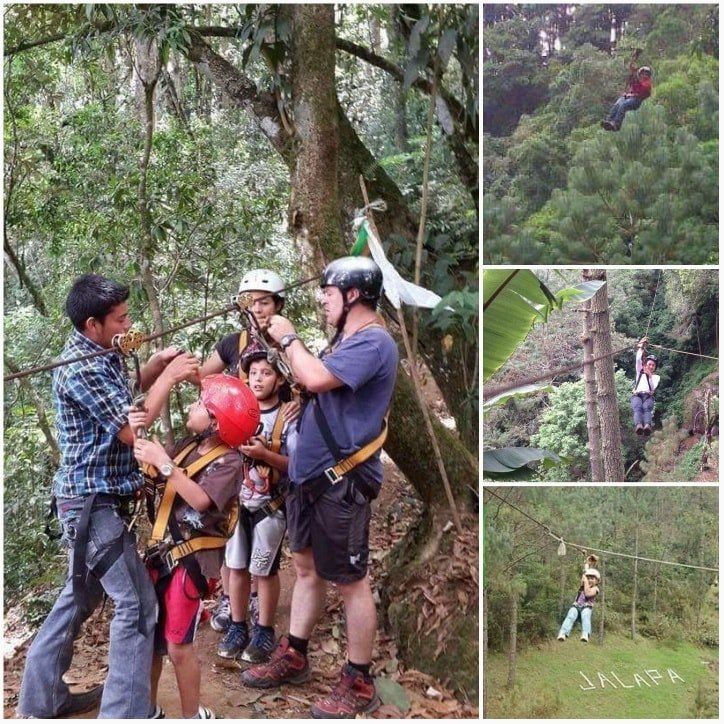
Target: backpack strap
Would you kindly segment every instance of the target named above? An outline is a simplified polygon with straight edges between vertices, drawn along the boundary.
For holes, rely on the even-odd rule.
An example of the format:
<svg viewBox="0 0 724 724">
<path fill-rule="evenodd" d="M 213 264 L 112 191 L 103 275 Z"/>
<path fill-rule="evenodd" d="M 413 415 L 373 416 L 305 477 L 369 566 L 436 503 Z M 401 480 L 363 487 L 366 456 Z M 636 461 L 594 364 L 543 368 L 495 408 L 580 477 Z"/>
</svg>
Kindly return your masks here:
<svg viewBox="0 0 724 724">
<path fill-rule="evenodd" d="M 248 375 L 242 370 L 241 363 L 241 358 L 243 352 L 249 344 L 248 333 L 248 329 L 242 329 L 239 336 L 238 351 L 238 377 L 242 382 L 247 383 L 248 379 Z"/>
</svg>

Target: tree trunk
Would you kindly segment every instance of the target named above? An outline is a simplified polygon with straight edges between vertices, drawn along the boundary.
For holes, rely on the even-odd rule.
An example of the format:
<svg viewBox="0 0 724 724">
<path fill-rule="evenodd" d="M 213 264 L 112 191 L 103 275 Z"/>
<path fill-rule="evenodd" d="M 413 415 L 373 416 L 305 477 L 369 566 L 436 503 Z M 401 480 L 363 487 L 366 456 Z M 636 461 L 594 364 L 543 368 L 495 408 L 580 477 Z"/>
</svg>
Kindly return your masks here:
<svg viewBox="0 0 724 724">
<path fill-rule="evenodd" d="M 517 662 L 517 637 L 518 615 L 518 600 L 519 596 L 517 583 L 513 577 L 511 588 L 510 605 L 511 618 L 509 628 L 509 641 L 508 672 L 506 686 L 507 690 L 512 690 L 515 686 Z"/>
<path fill-rule="evenodd" d="M 599 482 L 604 480 L 604 472 L 601 454 L 601 435 L 596 398 L 597 394 L 594 365 L 593 363 L 585 364 L 593 358 L 593 345 L 592 318 L 589 301 L 585 304 L 584 329 L 582 338 L 584 351 L 584 374 L 587 421 L 587 427 L 589 439 L 589 448 L 592 482 Z"/>
<path fill-rule="evenodd" d="M 632 640 L 635 640 L 636 634 L 636 619 L 637 615 L 636 610 L 637 604 L 638 582 L 638 558 L 634 558 L 633 579 L 633 586 L 631 612 L 631 636 Z M 639 542 L 639 516 L 637 508 L 635 526 L 635 535 L 634 556 L 638 556 Z"/>
<path fill-rule="evenodd" d="M 604 627 L 606 602 L 605 591 L 605 585 L 602 584 L 601 589 L 601 596 L 598 608 L 599 612 L 599 632 L 598 641 L 599 645 L 603 645 L 605 628 Z M 606 579 L 605 568 L 605 563 L 602 559 L 601 564 L 601 582 L 604 583 Z"/>
<path fill-rule="evenodd" d="M 136 66 L 138 86 L 138 108 L 144 131 L 144 141 L 142 154 L 139 161 L 138 209 L 141 224 L 142 238 L 139 250 L 139 261 L 142 285 L 146 294 L 154 323 L 153 334 L 161 332 L 164 328 L 160 302 L 156 292 L 153 265 L 155 250 L 152 229 L 152 217 L 148 199 L 148 170 L 155 127 L 155 90 L 161 74 L 162 66 L 157 47 L 155 42 L 136 39 Z M 160 416 L 166 445 L 173 444 L 172 424 L 168 402 L 162 408 Z M 159 340 L 156 344 L 161 348 L 163 343 Z"/>
<path fill-rule="evenodd" d="M 291 160 L 291 193 L 288 222 L 290 230 L 294 233 L 296 245 L 306 259 L 303 265 L 311 269 L 320 269 L 344 247 L 341 217 L 339 209 L 337 161 L 338 155 L 338 131 L 334 76 L 335 70 L 335 54 L 334 5 L 301 4 L 291 6 L 292 41 L 291 52 L 293 115 L 296 151 Z"/>
<path fill-rule="evenodd" d="M 487 613 L 487 600 L 486 587 L 484 583 L 483 588 L 483 662 L 486 659 L 488 651 L 488 636 Z M 483 719 L 485 719 L 487 715 L 487 667 L 483 666 Z"/>
<path fill-rule="evenodd" d="M 337 188 L 340 223 L 344 229 L 349 229 L 356 212 L 363 204 L 358 179 L 363 175 L 371 200 L 382 198 L 387 204 L 387 211 L 375 215 L 375 222 L 383 241 L 393 235 L 399 245 L 405 239 L 413 249 L 417 232 L 417 220 L 399 189 L 362 142 L 338 103 L 335 103 L 338 133 Z M 287 134 L 276 102 L 271 94 L 258 92 L 255 82 L 244 75 L 210 47 L 199 35 L 191 32 L 192 42 L 189 52 L 189 59 L 224 92 L 231 103 L 249 113 L 261 131 L 293 172 L 296 165 L 296 139 Z M 471 410 L 470 398 L 477 388 L 478 351 L 475 343 L 471 351 L 456 343 L 449 352 L 443 340 L 447 333 L 437 328 L 425 327 L 420 352 L 437 383 L 448 408 L 457 416 L 461 410 Z M 462 438 L 470 451 L 478 451 L 478 426 L 475 422 L 476 414 L 470 414 L 471 424 L 460 426 Z M 329 239 L 320 238 L 319 243 L 325 258 L 330 259 L 346 253 L 347 243 L 339 244 L 336 236 Z M 477 273 L 476 260 L 471 258 L 461 272 Z M 309 219 L 301 218 L 301 224 L 309 223 Z"/>
<path fill-rule="evenodd" d="M 601 443 L 605 482 L 622 482 L 625 475 L 622 452 L 619 414 L 612 357 L 607 356 L 595 362 L 595 374 L 598 393 L 598 405 L 601 430 Z M 605 284 L 594 296 L 591 301 L 593 345 L 593 353 L 596 358 L 612 353 L 611 334 L 608 307 L 608 288 Z M 584 279 L 597 279 L 606 281 L 606 270 L 584 270 Z"/>
</svg>

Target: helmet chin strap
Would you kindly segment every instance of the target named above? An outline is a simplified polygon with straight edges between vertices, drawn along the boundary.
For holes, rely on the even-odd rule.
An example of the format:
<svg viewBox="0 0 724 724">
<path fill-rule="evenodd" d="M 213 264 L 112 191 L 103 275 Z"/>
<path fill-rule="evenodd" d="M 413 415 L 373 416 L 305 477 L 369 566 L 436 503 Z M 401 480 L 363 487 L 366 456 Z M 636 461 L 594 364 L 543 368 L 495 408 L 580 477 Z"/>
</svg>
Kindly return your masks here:
<svg viewBox="0 0 724 724">
<path fill-rule="evenodd" d="M 202 432 L 198 433 L 193 436 L 194 441 L 200 443 L 209 438 L 217 434 L 218 434 L 218 427 L 213 427 L 213 422 L 211 422 L 207 428 L 207 429 Z"/>
<path fill-rule="evenodd" d="M 347 317 L 352 305 L 348 301 L 347 290 L 340 290 L 342 296 L 343 304 L 342 313 L 336 325 L 336 332 L 329 345 L 331 349 L 336 345 L 343 332 L 344 327 L 346 323 Z"/>
</svg>

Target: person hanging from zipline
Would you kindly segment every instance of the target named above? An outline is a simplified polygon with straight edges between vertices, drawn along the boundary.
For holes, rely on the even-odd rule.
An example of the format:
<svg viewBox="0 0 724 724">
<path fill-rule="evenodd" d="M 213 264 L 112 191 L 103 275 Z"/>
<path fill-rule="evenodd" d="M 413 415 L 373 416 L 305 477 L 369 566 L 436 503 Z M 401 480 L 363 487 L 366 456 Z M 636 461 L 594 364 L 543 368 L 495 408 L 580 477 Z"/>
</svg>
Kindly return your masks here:
<svg viewBox="0 0 724 724">
<path fill-rule="evenodd" d="M 626 113 L 638 109 L 644 100 L 651 95 L 652 87 L 652 69 L 648 66 L 637 67 L 637 60 L 643 49 L 636 49 L 631 58 L 629 65 L 630 74 L 626 90 L 611 107 L 605 120 L 601 121 L 601 125 L 605 130 L 614 131 L 619 131 Z"/>
<path fill-rule="evenodd" d="M 582 632 L 581 641 L 588 642 L 591 632 L 592 611 L 599 589 L 601 578 L 599 571 L 593 567 L 599 561 L 596 555 L 589 555 L 587 561 L 587 566 L 582 574 L 580 586 L 574 602 L 567 614 L 558 633 L 557 640 L 566 641 L 580 614 Z"/>
<path fill-rule="evenodd" d="M 654 355 L 647 355 L 648 336 L 644 336 L 637 345 L 636 362 L 636 379 L 631 400 L 635 430 L 638 435 L 651 435 L 652 417 L 655 398 L 655 393 L 660 381 L 660 375 L 654 374 L 658 366 L 658 358 Z"/>
</svg>

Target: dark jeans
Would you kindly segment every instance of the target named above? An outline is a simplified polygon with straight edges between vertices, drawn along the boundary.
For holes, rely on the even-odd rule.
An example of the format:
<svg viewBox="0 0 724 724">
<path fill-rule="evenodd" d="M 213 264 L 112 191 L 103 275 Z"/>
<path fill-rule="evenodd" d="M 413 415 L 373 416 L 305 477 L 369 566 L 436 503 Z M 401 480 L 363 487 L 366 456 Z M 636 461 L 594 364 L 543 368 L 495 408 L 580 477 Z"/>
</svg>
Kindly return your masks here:
<svg viewBox="0 0 724 724">
<path fill-rule="evenodd" d="M 114 601 L 115 610 L 111 625 L 107 675 L 98 718 L 129 719 L 146 719 L 150 710 L 150 683 L 153 637 L 157 607 L 155 591 L 144 564 L 134 549 L 118 558 L 99 580 L 90 574 L 84 603 L 80 607 L 74 598 L 71 574 L 75 533 L 85 498 L 58 501 L 65 539 L 71 547 L 68 576 L 64 588 L 29 649 L 18 704 L 18 713 L 24 717 L 53 718 L 70 703 L 70 692 L 62 677 L 69 667 L 73 654 L 73 642 L 81 626 L 100 602 L 104 592 Z M 91 510 L 86 558 L 86 565 L 94 566 L 117 538 L 131 535 L 126 529 L 117 505 L 98 501 Z"/>
<path fill-rule="evenodd" d="M 618 99 L 609 110 L 606 120 L 618 127 L 620 127 L 627 112 L 638 109 L 644 100 L 634 97 L 629 97 L 621 96 Z"/>
</svg>

